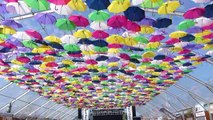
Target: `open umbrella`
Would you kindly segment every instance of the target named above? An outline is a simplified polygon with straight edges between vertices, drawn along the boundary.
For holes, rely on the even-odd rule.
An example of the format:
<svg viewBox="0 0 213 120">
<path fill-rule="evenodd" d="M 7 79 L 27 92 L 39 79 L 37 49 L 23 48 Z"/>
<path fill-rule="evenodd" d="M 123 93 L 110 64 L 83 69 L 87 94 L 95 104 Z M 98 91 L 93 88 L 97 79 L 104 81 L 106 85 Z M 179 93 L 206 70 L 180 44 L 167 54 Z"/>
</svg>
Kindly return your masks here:
<svg viewBox="0 0 213 120">
<path fill-rule="evenodd" d="M 33 38 L 37 39 L 38 40 L 42 40 L 43 39 L 40 33 L 34 30 L 25 30 L 26 34 Z"/>
<path fill-rule="evenodd" d="M 81 0 L 70 0 L 70 1 L 67 5 L 72 9 L 78 11 L 85 11 L 87 7 L 87 5 Z"/>
<path fill-rule="evenodd" d="M 87 6 L 92 9 L 96 10 L 100 10 L 107 9 L 107 7 L 110 5 L 110 1 L 108 0 L 86 0 Z"/>
<path fill-rule="evenodd" d="M 92 38 L 93 37 L 97 39 L 104 39 L 108 37 L 109 35 L 109 34 L 103 31 L 99 30 L 96 31 L 95 30 L 92 34 Z"/>
<path fill-rule="evenodd" d="M 196 23 L 192 20 L 186 20 L 182 21 L 180 24 L 179 22 L 178 29 L 181 30 L 186 30 L 194 26 L 195 24 Z"/>
<path fill-rule="evenodd" d="M 195 25 L 195 26 L 202 27 L 208 26 L 212 24 L 213 24 L 213 20 L 209 18 L 204 17 L 200 17 L 198 18 L 197 18 L 194 20 L 196 24 Z"/>
<path fill-rule="evenodd" d="M 208 18 L 209 18 L 213 17 L 213 4 L 210 4 L 205 7 L 205 12 L 204 16 Z"/>
<path fill-rule="evenodd" d="M 88 19 L 82 16 L 77 15 L 73 15 L 69 17 L 69 20 L 73 22 L 76 26 L 83 27 L 85 27 L 89 25 L 89 23 Z"/>
<path fill-rule="evenodd" d="M 114 13 L 118 13 L 126 11 L 130 6 L 130 0 L 116 0 L 112 1 L 110 5 L 108 7 L 109 12 Z"/>
<path fill-rule="evenodd" d="M 155 31 L 153 27 L 149 26 L 141 26 L 141 31 L 139 31 L 143 34 L 150 34 L 154 32 Z"/>
<path fill-rule="evenodd" d="M 62 37 L 61 38 L 62 43 L 69 44 L 75 44 L 79 42 L 79 40 L 75 37 L 72 35 L 65 35 Z"/>
<path fill-rule="evenodd" d="M 55 16 L 52 15 L 48 13 L 38 13 L 34 16 L 37 21 L 41 24 L 55 24 L 56 20 Z"/>
<path fill-rule="evenodd" d="M 145 11 L 142 9 L 136 6 L 131 6 L 133 7 L 129 7 L 124 13 L 127 18 L 128 19 L 132 21 L 141 21 L 144 17 L 145 19 Z"/>
<path fill-rule="evenodd" d="M 143 0 L 132 0 L 132 5 L 138 5 L 142 3 L 143 2 L 145 1 Z"/>
<path fill-rule="evenodd" d="M 104 30 L 108 29 L 108 27 L 106 23 L 107 22 L 101 21 L 93 21 L 90 25 L 91 28 L 95 30 Z"/>
<path fill-rule="evenodd" d="M 63 19 L 57 19 L 56 24 L 55 24 L 59 29 L 64 30 L 73 30 L 77 27 L 76 26 L 73 22 L 68 20 L 69 19 L 65 19 L 61 18 Z"/>
<path fill-rule="evenodd" d="M 26 14 L 31 12 L 31 10 L 24 1 L 19 1 L 17 2 L 11 2 L 7 3 L 6 8 L 8 12 L 17 14 L 21 15 Z"/>
<path fill-rule="evenodd" d="M 2 21 L 2 25 L 8 26 L 14 28 L 22 28 L 23 26 L 19 23 L 14 20 L 9 19 L 7 20 Z"/>
<path fill-rule="evenodd" d="M 121 15 L 114 15 L 116 16 L 112 16 L 112 17 L 108 19 L 107 24 L 109 26 L 113 28 L 120 28 L 124 26 L 124 24 L 125 26 L 127 22 L 127 18 L 125 16 Z"/>
<path fill-rule="evenodd" d="M 4 4 L 0 3 L 0 13 L 4 14 L 7 13 L 9 12 L 6 10 L 6 4 Z"/>
<path fill-rule="evenodd" d="M 104 21 L 108 19 L 110 17 L 109 13 L 108 13 L 104 11 L 100 10 L 101 11 L 94 11 L 90 13 L 88 17 L 89 17 L 90 20 L 95 21 Z"/>
<path fill-rule="evenodd" d="M 75 37 L 78 38 L 91 38 L 92 34 L 89 30 L 85 29 L 79 29 L 81 30 L 77 30 L 74 34 Z"/>
<path fill-rule="evenodd" d="M 15 34 L 16 32 L 16 30 L 12 28 L 7 26 L 2 26 L 4 27 L 1 26 L 0 28 L 0 32 L 4 34 Z"/>
<path fill-rule="evenodd" d="M 25 40 L 23 39 L 28 40 L 32 38 L 26 33 L 24 32 L 19 31 L 21 32 L 17 32 L 11 36 L 15 37 L 14 38 L 20 39 Z"/>
<path fill-rule="evenodd" d="M 156 20 L 157 21 L 153 23 L 153 27 L 160 28 L 166 28 L 172 24 L 172 20 L 168 18 L 159 18 Z"/>
<path fill-rule="evenodd" d="M 141 27 L 136 23 L 131 21 L 127 21 L 127 25 L 126 23 L 125 27 L 127 30 L 135 32 L 139 32 L 141 29 Z"/>
<path fill-rule="evenodd" d="M 49 3 L 45 0 L 24 0 L 25 3 L 32 8 L 40 11 L 47 10 L 49 9 Z"/>
<path fill-rule="evenodd" d="M 152 26 L 155 21 L 154 19 L 150 18 L 145 18 L 138 22 L 139 25 L 150 26 Z"/>
<path fill-rule="evenodd" d="M 141 4 L 142 8 L 153 8 L 161 6 L 164 2 L 163 0 L 146 0 Z"/>
<path fill-rule="evenodd" d="M 196 3 L 206 3 L 212 1 L 210 0 L 191 0 L 194 1 Z"/>
<path fill-rule="evenodd" d="M 55 36 L 48 36 L 43 39 L 46 40 L 50 42 L 54 42 L 61 43 L 61 42 L 60 38 L 59 38 Z"/>
<path fill-rule="evenodd" d="M 22 44 L 26 47 L 31 48 L 36 48 L 38 46 L 34 41 L 30 40 L 25 40 L 23 42 L 22 40 Z"/>
<path fill-rule="evenodd" d="M 65 5 L 60 5 L 50 4 L 50 9 L 54 12 L 60 15 L 71 15 L 72 14 L 72 10 L 69 6 Z"/>
<path fill-rule="evenodd" d="M 179 1 L 170 1 L 163 3 L 163 5 L 161 5 L 158 9 L 158 14 L 167 14 L 172 13 L 177 9 L 181 6 L 180 5 Z"/>
<path fill-rule="evenodd" d="M 204 15 L 205 11 L 205 9 L 203 8 L 192 8 L 190 9 L 186 12 L 185 12 L 183 16 L 184 16 L 185 19 L 193 19 L 198 18 Z"/>
<path fill-rule="evenodd" d="M 65 4 L 69 3 L 70 0 L 47 0 L 47 1 L 56 5 L 67 5 Z"/>
</svg>

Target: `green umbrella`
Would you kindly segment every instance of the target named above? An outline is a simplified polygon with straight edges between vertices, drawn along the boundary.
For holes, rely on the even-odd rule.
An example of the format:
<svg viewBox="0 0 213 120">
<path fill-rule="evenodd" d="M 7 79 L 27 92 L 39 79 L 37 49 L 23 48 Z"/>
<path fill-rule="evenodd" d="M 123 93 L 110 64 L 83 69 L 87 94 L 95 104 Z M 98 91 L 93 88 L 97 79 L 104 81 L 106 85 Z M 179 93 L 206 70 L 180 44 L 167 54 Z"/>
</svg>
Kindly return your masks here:
<svg viewBox="0 0 213 120">
<path fill-rule="evenodd" d="M 73 52 L 80 51 L 80 49 L 78 45 L 74 44 L 66 44 L 65 46 L 64 44 L 64 49 L 68 51 Z"/>
<path fill-rule="evenodd" d="M 155 0 L 155 2 L 154 2 L 151 0 L 146 0 L 140 5 L 144 8 L 153 8 L 161 6 L 164 2 L 164 0 Z"/>
<path fill-rule="evenodd" d="M 31 40 L 25 40 L 21 42 L 23 43 L 22 44 L 26 47 L 31 48 L 35 48 L 39 46 L 33 41 Z"/>
<path fill-rule="evenodd" d="M 196 23 L 192 20 L 186 20 L 182 21 L 180 24 L 179 22 L 178 29 L 181 30 L 185 30 L 194 26 L 195 24 Z"/>
<path fill-rule="evenodd" d="M 40 11 L 47 10 L 48 10 L 50 6 L 48 2 L 45 0 L 24 0 L 25 3 L 32 8 Z"/>
<path fill-rule="evenodd" d="M 2 34 L 0 34 L 0 39 L 7 39 L 8 37 L 8 35 Z"/>
<path fill-rule="evenodd" d="M 63 30 L 73 30 L 77 27 L 76 26 L 73 22 L 68 20 L 69 19 L 58 19 L 55 25 L 60 29 Z"/>
<path fill-rule="evenodd" d="M 141 43 L 147 44 L 149 41 L 148 39 L 142 36 L 136 36 L 138 37 L 134 37 L 134 39 Z"/>
<path fill-rule="evenodd" d="M 89 14 L 89 19 L 93 21 L 104 21 L 108 19 L 109 19 L 110 16 L 109 13 L 102 11 L 95 11 Z"/>
<path fill-rule="evenodd" d="M 108 51 L 108 47 L 101 47 L 95 46 L 94 50 L 97 52 L 107 52 Z"/>
<path fill-rule="evenodd" d="M 133 54 L 129 57 L 137 59 L 141 59 L 143 57 L 141 55 L 137 54 Z"/>
</svg>

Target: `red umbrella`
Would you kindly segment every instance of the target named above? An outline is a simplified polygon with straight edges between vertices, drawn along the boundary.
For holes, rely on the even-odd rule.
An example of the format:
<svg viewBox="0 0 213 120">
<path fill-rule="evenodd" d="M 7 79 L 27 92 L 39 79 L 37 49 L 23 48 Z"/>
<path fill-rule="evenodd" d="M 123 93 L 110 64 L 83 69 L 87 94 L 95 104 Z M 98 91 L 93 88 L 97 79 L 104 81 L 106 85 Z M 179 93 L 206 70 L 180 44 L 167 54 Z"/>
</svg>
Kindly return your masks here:
<svg viewBox="0 0 213 120">
<path fill-rule="evenodd" d="M 69 20 L 75 23 L 75 25 L 81 27 L 85 27 L 89 25 L 89 23 L 88 19 L 82 16 L 77 15 L 73 15 L 69 17 Z"/>
<path fill-rule="evenodd" d="M 213 33 L 210 34 L 202 37 L 208 39 L 213 39 Z"/>
<path fill-rule="evenodd" d="M 141 27 L 136 23 L 131 21 L 127 21 L 127 25 L 126 23 L 125 27 L 127 30 L 135 32 L 139 32 L 141 29 Z"/>
<path fill-rule="evenodd" d="M 191 52 L 190 50 L 186 49 L 185 49 L 181 51 L 177 54 L 187 54 Z"/>
<path fill-rule="evenodd" d="M 18 2 L 18 0 L 4 0 L 9 3 L 10 2 Z"/>
<path fill-rule="evenodd" d="M 16 60 L 22 63 L 29 63 L 30 61 L 31 60 L 27 57 L 21 56 L 22 57 L 17 57 Z"/>
<path fill-rule="evenodd" d="M 65 5 L 71 1 L 72 0 L 47 0 L 47 1 L 56 5 Z"/>
<path fill-rule="evenodd" d="M 57 67 L 59 65 L 55 62 L 49 62 L 45 65 L 48 67 Z"/>
<path fill-rule="evenodd" d="M 36 73 L 41 72 L 37 69 L 31 69 L 27 71 L 30 73 Z"/>
<path fill-rule="evenodd" d="M 120 54 L 120 58 L 121 58 L 125 60 L 130 60 L 131 59 L 129 55 L 124 53 L 122 53 Z"/>
<path fill-rule="evenodd" d="M 0 44 L 1 46 L 13 49 L 14 48 L 18 48 L 16 46 L 10 43 L 6 42 Z"/>
<path fill-rule="evenodd" d="M 109 35 L 109 34 L 105 32 L 100 30 L 97 30 L 92 33 L 92 37 L 96 38 L 97 39 L 104 39 L 108 37 Z"/>
<path fill-rule="evenodd" d="M 186 12 L 185 12 L 183 16 L 184 16 L 185 19 L 193 19 L 198 18 L 204 15 L 205 11 L 205 9 L 203 8 L 192 8 L 190 9 Z"/>
<path fill-rule="evenodd" d="M 29 36 L 34 38 L 38 40 L 42 40 L 43 39 L 40 33 L 34 30 L 27 30 L 25 31 L 28 36 L 29 34 Z"/>
<path fill-rule="evenodd" d="M 213 24 L 210 24 L 212 25 L 202 27 L 203 30 L 213 30 Z"/>
<path fill-rule="evenodd" d="M 154 35 L 156 36 L 152 36 L 149 42 L 159 42 L 163 40 L 164 39 L 166 38 L 162 35 Z"/>
<path fill-rule="evenodd" d="M 180 40 L 178 39 L 172 38 L 168 40 L 167 39 L 166 44 L 174 44 L 180 42 Z"/>
<path fill-rule="evenodd" d="M 114 16 L 109 19 L 108 18 L 107 25 L 113 28 L 120 28 L 124 26 L 124 24 L 125 26 L 127 22 L 127 18 L 125 16 L 121 15 L 116 15 Z"/>
<path fill-rule="evenodd" d="M 44 57 L 45 56 L 39 55 L 34 56 L 32 59 L 38 61 L 43 61 Z"/>
</svg>

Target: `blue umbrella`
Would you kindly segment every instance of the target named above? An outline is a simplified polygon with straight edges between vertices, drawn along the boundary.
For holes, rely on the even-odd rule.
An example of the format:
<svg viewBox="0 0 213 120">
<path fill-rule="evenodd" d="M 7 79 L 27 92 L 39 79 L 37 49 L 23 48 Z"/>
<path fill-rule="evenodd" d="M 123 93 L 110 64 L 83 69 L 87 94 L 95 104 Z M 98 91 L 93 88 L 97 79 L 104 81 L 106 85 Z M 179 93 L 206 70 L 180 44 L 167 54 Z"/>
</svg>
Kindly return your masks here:
<svg viewBox="0 0 213 120">
<path fill-rule="evenodd" d="M 93 45 L 97 46 L 102 47 L 108 46 L 108 43 L 106 41 L 102 40 L 95 40 L 97 41 L 93 41 Z"/>
<path fill-rule="evenodd" d="M 172 20 L 168 18 L 159 18 L 156 20 L 157 21 L 153 23 L 153 27 L 160 28 L 166 28 L 172 24 Z"/>
<path fill-rule="evenodd" d="M 166 58 L 166 56 L 164 55 L 158 55 L 153 58 L 156 60 L 162 60 Z"/>
<path fill-rule="evenodd" d="M 213 17 L 213 4 L 210 4 L 205 7 L 205 12 L 204 16 L 208 18 L 209 18 Z"/>
<path fill-rule="evenodd" d="M 84 39 L 79 39 L 81 40 L 77 43 L 80 44 L 84 44 L 88 45 L 94 43 L 92 41 L 86 38 L 82 38 Z"/>
<path fill-rule="evenodd" d="M 62 45 L 56 42 L 52 42 L 48 43 L 48 45 L 54 48 L 58 49 L 62 49 L 63 50 L 64 49 Z"/>
<path fill-rule="evenodd" d="M 195 38 L 193 35 L 189 34 L 187 34 L 187 35 L 179 39 L 184 42 L 189 42 L 194 40 Z"/>
<path fill-rule="evenodd" d="M 96 61 L 104 61 L 108 59 L 108 57 L 106 56 L 100 56 L 96 58 Z"/>
<path fill-rule="evenodd" d="M 1 53 L 6 53 L 11 51 L 11 48 L 5 47 L 1 49 L 0 52 Z"/>
<path fill-rule="evenodd" d="M 100 10 L 107 9 L 107 7 L 110 5 L 110 1 L 108 0 L 86 0 L 87 6 L 92 9 L 96 10 Z"/>
<path fill-rule="evenodd" d="M 131 6 L 133 7 L 129 7 L 124 13 L 127 18 L 132 21 L 140 21 L 145 18 L 145 11 L 142 9 L 136 6 Z"/>
<path fill-rule="evenodd" d="M 28 64 L 33 65 L 39 65 L 43 63 L 39 61 L 38 61 L 32 61 Z"/>
</svg>

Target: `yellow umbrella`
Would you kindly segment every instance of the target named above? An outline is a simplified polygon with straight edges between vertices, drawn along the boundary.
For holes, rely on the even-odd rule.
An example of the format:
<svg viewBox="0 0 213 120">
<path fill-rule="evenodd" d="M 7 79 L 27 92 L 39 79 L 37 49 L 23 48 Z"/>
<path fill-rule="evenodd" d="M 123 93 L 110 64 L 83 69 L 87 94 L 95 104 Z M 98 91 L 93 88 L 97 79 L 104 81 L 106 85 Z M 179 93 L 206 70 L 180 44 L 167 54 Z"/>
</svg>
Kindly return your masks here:
<svg viewBox="0 0 213 120">
<path fill-rule="evenodd" d="M 76 31 L 74 34 L 75 37 L 80 38 L 91 38 L 92 34 L 89 30 L 85 29 L 81 29 L 81 30 Z"/>
<path fill-rule="evenodd" d="M 86 4 L 81 0 L 71 0 L 67 5 L 72 9 L 78 11 L 85 11 L 87 8 Z"/>
<path fill-rule="evenodd" d="M 62 60 L 62 63 L 68 65 L 73 65 L 75 63 L 73 61 L 69 60 Z"/>
<path fill-rule="evenodd" d="M 146 47 L 148 49 L 158 49 L 156 48 L 160 47 L 161 43 L 159 42 L 151 42 L 147 44 Z"/>
<path fill-rule="evenodd" d="M 126 38 L 125 37 L 123 44 L 129 46 L 133 46 L 138 44 L 138 42 L 134 39 L 130 37 Z"/>
<path fill-rule="evenodd" d="M 83 50 L 82 53 L 84 55 L 92 55 L 96 54 L 96 52 L 92 50 L 86 51 L 87 50 Z"/>
<path fill-rule="evenodd" d="M 105 40 L 109 43 L 112 43 L 119 44 L 123 43 L 124 39 L 122 36 L 116 35 L 112 35 L 110 36 Z"/>
<path fill-rule="evenodd" d="M 108 53 L 116 54 L 120 52 L 120 50 L 115 48 L 110 48 L 109 50 L 108 48 Z"/>
<path fill-rule="evenodd" d="M 141 26 L 141 31 L 139 31 L 143 34 L 150 34 L 154 32 L 155 31 L 153 27 L 149 26 Z"/>
<path fill-rule="evenodd" d="M 51 56 L 45 56 L 43 60 L 45 62 L 52 62 L 56 60 L 55 57 Z"/>
<path fill-rule="evenodd" d="M 55 36 L 48 36 L 44 38 L 46 40 L 51 42 L 62 43 L 62 41 L 60 40 L 61 39 Z"/>
<path fill-rule="evenodd" d="M 169 2 L 165 2 L 160 8 L 159 6 L 158 13 L 159 14 L 167 14 L 172 13 L 177 9 L 181 6 L 180 5 L 179 1 L 167 1 Z"/>
<path fill-rule="evenodd" d="M 114 13 L 118 13 L 126 11 L 130 6 L 130 0 L 116 0 L 112 1 L 110 5 L 108 7 L 109 12 Z"/>
<path fill-rule="evenodd" d="M 171 38 L 179 38 L 183 37 L 187 35 L 187 33 L 183 31 L 174 31 L 176 32 L 172 32 L 169 36 Z"/>
<path fill-rule="evenodd" d="M 0 44 L 4 43 L 5 41 L 2 39 L 0 39 Z"/>
<path fill-rule="evenodd" d="M 194 36 L 199 37 L 208 35 L 212 33 L 211 30 L 205 30 L 205 31 L 198 33 L 194 34 Z"/>
<path fill-rule="evenodd" d="M 211 44 L 207 44 L 202 48 L 205 50 L 213 50 L 213 45 Z"/>
<path fill-rule="evenodd" d="M 6 26 L 0 26 L 0 33 L 7 34 L 15 34 L 16 32 L 16 30 L 10 27 Z"/>
<path fill-rule="evenodd" d="M 36 48 L 35 48 L 31 51 L 34 53 L 43 53 L 48 50 L 53 50 L 53 48 L 49 46 L 41 45 L 43 46 L 40 46 Z"/>
<path fill-rule="evenodd" d="M 145 52 L 142 56 L 144 58 L 151 58 L 155 56 L 155 53 L 151 51 L 147 51 L 149 52 Z"/>
</svg>

